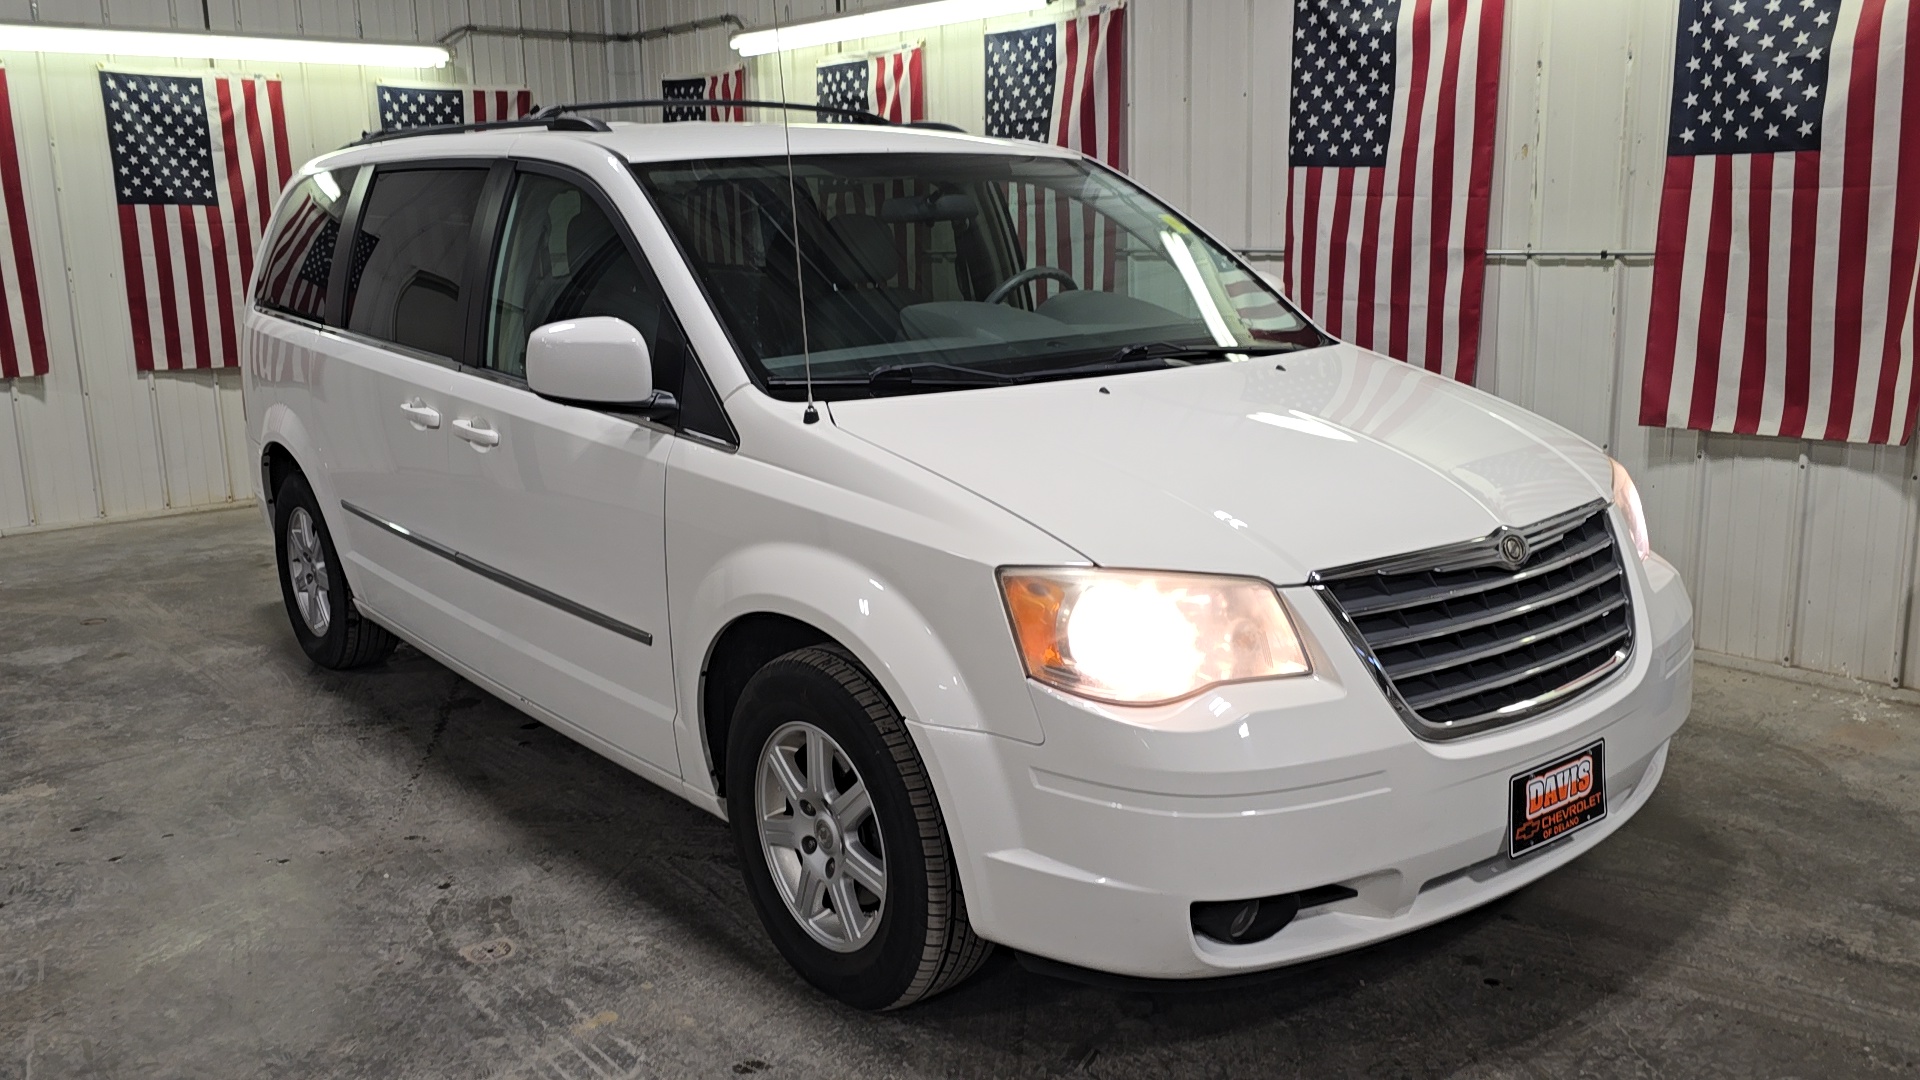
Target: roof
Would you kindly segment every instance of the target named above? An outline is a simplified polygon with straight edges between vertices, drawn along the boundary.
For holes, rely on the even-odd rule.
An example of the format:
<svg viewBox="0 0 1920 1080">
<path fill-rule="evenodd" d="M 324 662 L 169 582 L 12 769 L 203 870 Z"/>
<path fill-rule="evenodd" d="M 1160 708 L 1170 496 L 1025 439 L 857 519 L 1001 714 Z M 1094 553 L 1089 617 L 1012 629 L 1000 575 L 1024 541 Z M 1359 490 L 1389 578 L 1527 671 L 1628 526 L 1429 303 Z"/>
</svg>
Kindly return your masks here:
<svg viewBox="0 0 1920 1080">
<path fill-rule="evenodd" d="M 791 151 L 796 155 L 871 153 L 977 153 L 1078 158 L 1076 151 L 1038 143 L 989 138 L 933 129 L 891 125 L 738 123 L 689 122 L 668 124 L 612 122 L 608 131 L 547 131 L 522 127 L 420 136 L 353 147 L 324 157 L 331 165 L 429 157 L 488 156 L 521 153 L 541 139 L 576 140 L 598 144 L 634 163 L 741 157 L 774 157 Z"/>
</svg>

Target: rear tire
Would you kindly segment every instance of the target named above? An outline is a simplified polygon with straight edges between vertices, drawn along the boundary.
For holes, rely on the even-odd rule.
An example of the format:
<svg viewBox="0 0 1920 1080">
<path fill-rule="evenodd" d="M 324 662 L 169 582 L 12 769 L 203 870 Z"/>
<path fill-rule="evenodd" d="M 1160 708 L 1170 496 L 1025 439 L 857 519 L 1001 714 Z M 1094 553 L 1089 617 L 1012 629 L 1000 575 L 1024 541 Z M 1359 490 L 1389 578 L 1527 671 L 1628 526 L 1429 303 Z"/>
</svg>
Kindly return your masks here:
<svg viewBox="0 0 1920 1080">
<path fill-rule="evenodd" d="M 970 929 L 950 842 L 927 775 L 900 716 L 864 670 L 837 647 L 807 647 L 772 660 L 749 680 L 733 713 L 726 764 L 729 816 L 750 897 L 776 948 L 809 983 L 847 1004 L 866 1010 L 897 1009 L 955 986 L 979 969 L 993 948 Z"/>
<path fill-rule="evenodd" d="M 328 669 L 341 670 L 377 664 L 387 659 L 399 643 L 392 633 L 364 618 L 353 605 L 352 592 L 316 499 L 306 478 L 296 471 L 283 481 L 275 500 L 276 555 L 283 598 L 292 627 L 304 652 L 313 662 Z"/>
</svg>

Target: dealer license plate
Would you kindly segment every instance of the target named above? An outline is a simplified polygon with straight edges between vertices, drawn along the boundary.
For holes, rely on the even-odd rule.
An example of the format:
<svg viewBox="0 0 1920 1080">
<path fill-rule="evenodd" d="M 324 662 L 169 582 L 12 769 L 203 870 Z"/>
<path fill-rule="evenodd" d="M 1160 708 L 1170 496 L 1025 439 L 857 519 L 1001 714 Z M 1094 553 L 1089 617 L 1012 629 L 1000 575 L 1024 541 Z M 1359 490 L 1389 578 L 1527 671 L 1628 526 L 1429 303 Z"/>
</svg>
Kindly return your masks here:
<svg viewBox="0 0 1920 1080">
<path fill-rule="evenodd" d="M 1604 788 L 1604 740 L 1551 762 L 1515 775 L 1510 780 L 1510 857 L 1517 858 L 1606 817 L 1606 798 Z"/>
</svg>

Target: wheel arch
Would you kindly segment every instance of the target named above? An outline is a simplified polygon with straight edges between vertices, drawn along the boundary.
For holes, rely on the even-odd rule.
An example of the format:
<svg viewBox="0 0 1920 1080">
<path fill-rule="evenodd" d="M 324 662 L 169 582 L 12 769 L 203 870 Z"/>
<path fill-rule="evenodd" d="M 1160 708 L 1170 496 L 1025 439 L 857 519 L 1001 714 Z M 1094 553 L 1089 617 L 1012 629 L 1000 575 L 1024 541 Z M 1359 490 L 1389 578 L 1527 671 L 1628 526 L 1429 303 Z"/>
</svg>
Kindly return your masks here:
<svg viewBox="0 0 1920 1080">
<path fill-rule="evenodd" d="M 698 748 L 682 755 L 683 776 L 708 775 L 716 793 L 724 792 L 724 745 L 739 687 L 767 660 L 805 645 L 830 644 L 844 649 L 863 667 L 903 717 L 927 725 L 1001 734 L 1039 743 L 1038 717 L 983 709 L 961 665 L 927 618 L 889 577 L 838 553 L 783 542 L 742 549 L 713 564 L 685 608 L 690 638 L 703 643 L 684 684 L 694 689 L 683 701 Z"/>
<path fill-rule="evenodd" d="M 330 501 L 331 487 L 318 464 L 318 452 L 298 414 L 284 403 L 275 403 L 267 409 L 262 418 L 259 441 L 260 449 L 258 481 L 261 486 L 260 501 L 270 520 L 280 485 L 289 474 L 297 472 L 304 476 L 324 505 Z"/>
</svg>

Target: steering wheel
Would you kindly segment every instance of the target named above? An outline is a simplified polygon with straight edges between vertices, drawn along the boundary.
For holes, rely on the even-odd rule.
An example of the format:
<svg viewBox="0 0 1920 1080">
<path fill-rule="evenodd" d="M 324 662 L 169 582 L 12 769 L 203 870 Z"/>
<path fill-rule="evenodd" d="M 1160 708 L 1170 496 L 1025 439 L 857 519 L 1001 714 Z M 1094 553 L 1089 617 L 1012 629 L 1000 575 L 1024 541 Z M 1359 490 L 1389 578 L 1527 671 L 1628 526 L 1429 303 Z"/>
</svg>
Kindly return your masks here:
<svg viewBox="0 0 1920 1080">
<path fill-rule="evenodd" d="M 1044 278 L 1056 279 L 1065 284 L 1068 289 L 1077 291 L 1080 287 L 1075 279 L 1065 271 L 1049 266 L 1037 266 L 1020 271 L 995 288 L 985 299 L 986 304 L 995 304 L 1004 302 L 1007 297 L 1022 285 Z"/>
</svg>

